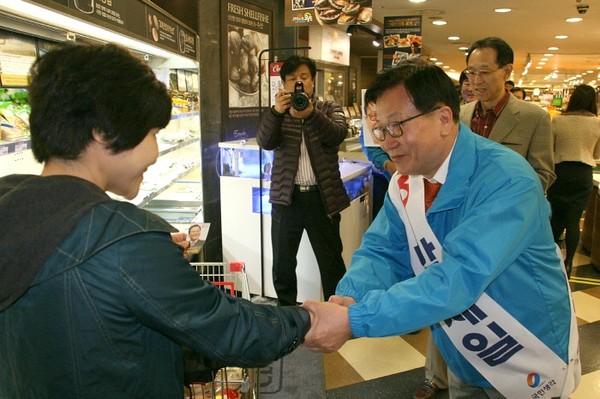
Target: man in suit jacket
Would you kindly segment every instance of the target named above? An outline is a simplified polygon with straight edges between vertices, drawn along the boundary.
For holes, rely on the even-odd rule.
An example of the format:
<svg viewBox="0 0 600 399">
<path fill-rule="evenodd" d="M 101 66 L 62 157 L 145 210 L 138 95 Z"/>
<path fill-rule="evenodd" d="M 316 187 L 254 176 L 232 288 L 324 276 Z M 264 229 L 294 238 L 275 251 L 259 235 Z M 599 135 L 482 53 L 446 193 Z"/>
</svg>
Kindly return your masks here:
<svg viewBox="0 0 600 399">
<path fill-rule="evenodd" d="M 500 38 L 490 37 L 474 42 L 467 54 L 467 74 L 473 91 L 478 101 L 471 102 L 462 106 L 460 112 L 460 120 L 477 133 L 514 150 L 526 158 L 538 175 L 545 192 L 555 179 L 553 152 L 553 140 L 550 115 L 538 106 L 515 98 L 504 88 L 504 82 L 512 73 L 514 55 L 510 46 Z"/>
</svg>

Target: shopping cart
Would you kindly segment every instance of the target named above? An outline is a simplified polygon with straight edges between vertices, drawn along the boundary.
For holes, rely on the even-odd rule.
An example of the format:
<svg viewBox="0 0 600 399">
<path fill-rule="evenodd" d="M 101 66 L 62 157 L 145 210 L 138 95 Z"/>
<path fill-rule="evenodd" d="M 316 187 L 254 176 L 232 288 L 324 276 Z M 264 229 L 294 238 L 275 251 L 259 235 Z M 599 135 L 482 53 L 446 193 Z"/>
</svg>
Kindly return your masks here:
<svg viewBox="0 0 600 399">
<path fill-rule="evenodd" d="M 193 383 L 188 388 L 189 398 L 204 399 L 258 399 L 258 380 L 259 370 L 254 368 L 225 367 L 218 370 L 212 382 L 206 383 Z M 232 296 L 239 297 L 250 300 L 250 291 L 244 262 L 236 262 L 223 263 L 218 262 L 190 263 L 201 278 L 210 282 Z"/>
</svg>

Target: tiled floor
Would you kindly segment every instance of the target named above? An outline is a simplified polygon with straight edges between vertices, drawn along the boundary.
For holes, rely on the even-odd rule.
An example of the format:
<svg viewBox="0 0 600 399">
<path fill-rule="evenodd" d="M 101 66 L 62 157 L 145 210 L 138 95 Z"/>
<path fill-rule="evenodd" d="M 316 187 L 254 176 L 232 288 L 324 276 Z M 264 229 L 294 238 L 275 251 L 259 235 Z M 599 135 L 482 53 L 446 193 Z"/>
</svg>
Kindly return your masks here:
<svg viewBox="0 0 600 399">
<path fill-rule="evenodd" d="M 362 399 L 366 398 L 395 399 L 412 398 L 412 392 L 424 378 L 423 362 L 429 330 L 424 328 L 418 334 L 384 338 L 368 338 L 351 340 L 337 352 L 324 355 L 325 379 L 328 399 Z M 600 398 L 600 345 L 597 340 L 600 335 L 600 273 L 590 265 L 590 258 L 579 252 L 575 258 L 571 284 L 579 327 L 582 368 L 583 377 L 581 383 L 570 399 L 593 399 Z M 449 398 L 446 390 L 438 395 L 439 399 Z"/>
</svg>

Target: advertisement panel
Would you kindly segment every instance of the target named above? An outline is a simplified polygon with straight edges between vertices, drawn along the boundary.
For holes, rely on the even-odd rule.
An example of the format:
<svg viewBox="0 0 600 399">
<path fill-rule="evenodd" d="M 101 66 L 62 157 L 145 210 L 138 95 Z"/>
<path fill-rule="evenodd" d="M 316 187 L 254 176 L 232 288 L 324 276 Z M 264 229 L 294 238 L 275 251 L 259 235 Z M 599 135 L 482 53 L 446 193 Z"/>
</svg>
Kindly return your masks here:
<svg viewBox="0 0 600 399">
<path fill-rule="evenodd" d="M 408 59 L 421 57 L 421 51 L 423 43 L 422 30 L 422 16 L 418 15 L 414 16 L 392 16 L 384 18 L 383 55 L 383 65 L 384 69 L 394 67 L 404 60 Z"/>
<path fill-rule="evenodd" d="M 160 11 L 138 0 L 31 0 L 35 2 L 47 6 L 52 7 L 61 12 L 67 12 L 76 18 L 105 27 L 114 27 L 118 31 L 126 32 L 153 45 L 157 45 L 184 56 L 196 60 L 197 35 Z"/>
<path fill-rule="evenodd" d="M 255 137 L 259 122 L 259 106 L 265 107 L 269 106 L 269 79 L 266 59 L 259 60 L 260 51 L 269 48 L 272 29 L 272 11 L 251 5 L 239 0 L 229 0 L 224 15 L 227 41 L 223 41 L 226 50 L 227 62 L 224 66 L 228 69 L 224 75 L 228 77 L 226 98 L 229 107 L 225 133 L 225 141 L 243 139 Z"/>
<path fill-rule="evenodd" d="M 364 24 L 372 23 L 372 0 L 285 0 L 285 26 L 289 27 L 315 25 L 341 25 Z"/>
</svg>

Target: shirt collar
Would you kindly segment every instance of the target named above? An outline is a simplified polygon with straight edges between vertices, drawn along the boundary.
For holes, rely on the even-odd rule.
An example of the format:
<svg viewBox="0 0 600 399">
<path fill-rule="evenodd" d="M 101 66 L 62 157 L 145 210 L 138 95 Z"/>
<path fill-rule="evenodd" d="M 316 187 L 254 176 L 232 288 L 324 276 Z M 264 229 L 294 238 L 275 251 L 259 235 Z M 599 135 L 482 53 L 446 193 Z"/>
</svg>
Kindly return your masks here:
<svg viewBox="0 0 600 399">
<path fill-rule="evenodd" d="M 433 183 L 437 182 L 443 184 L 444 184 L 447 177 L 449 166 L 449 162 L 452 154 L 455 147 L 457 138 L 458 138 L 458 134 L 457 134 L 451 150 L 446 158 L 438 170 L 437 170 L 432 179 L 428 179 L 429 181 Z"/>
<path fill-rule="evenodd" d="M 497 118 L 507 103 L 509 99 L 511 94 L 506 89 L 504 95 L 497 104 L 493 106 L 490 110 Z M 479 114 L 480 115 L 484 115 L 486 111 L 483 108 L 481 101 L 478 101 L 476 109 Z"/>
</svg>

